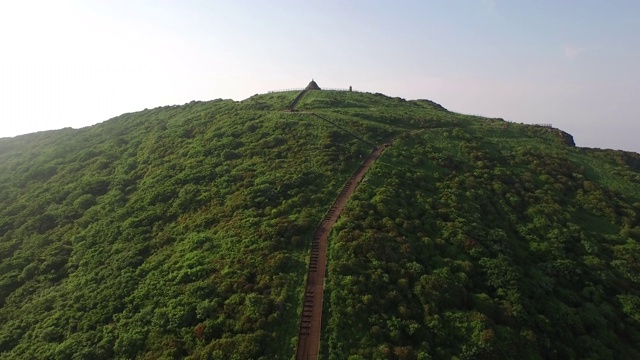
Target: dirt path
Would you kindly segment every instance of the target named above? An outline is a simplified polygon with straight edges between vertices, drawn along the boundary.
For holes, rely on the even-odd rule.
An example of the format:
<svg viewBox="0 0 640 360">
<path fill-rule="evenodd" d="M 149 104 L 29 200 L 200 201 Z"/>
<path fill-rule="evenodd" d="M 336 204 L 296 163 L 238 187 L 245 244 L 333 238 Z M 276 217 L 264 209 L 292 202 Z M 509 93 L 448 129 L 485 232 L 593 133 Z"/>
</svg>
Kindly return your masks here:
<svg viewBox="0 0 640 360">
<path fill-rule="evenodd" d="M 298 102 L 305 96 L 308 90 L 304 89 L 306 90 L 302 90 L 299 94 L 292 102 L 288 107 L 286 111 L 293 111 Z"/>
<path fill-rule="evenodd" d="M 347 202 L 370 167 L 387 147 L 392 144 L 386 143 L 375 149 L 346 183 L 341 192 L 314 233 L 312 242 L 307 282 L 305 290 L 296 356 L 296 360 L 317 359 L 319 352 L 322 320 L 323 296 L 327 258 L 327 239 L 330 232 L 344 208 Z"/>
</svg>

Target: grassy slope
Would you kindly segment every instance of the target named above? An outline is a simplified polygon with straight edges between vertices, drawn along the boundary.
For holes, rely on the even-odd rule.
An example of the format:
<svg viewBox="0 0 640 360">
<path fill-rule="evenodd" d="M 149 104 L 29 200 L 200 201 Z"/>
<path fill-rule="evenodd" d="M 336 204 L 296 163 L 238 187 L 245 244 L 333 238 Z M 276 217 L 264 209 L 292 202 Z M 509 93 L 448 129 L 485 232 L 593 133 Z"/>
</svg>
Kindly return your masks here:
<svg viewBox="0 0 640 360">
<path fill-rule="evenodd" d="M 339 188 L 371 147 L 325 121 L 308 113 L 279 113 L 298 93 L 257 95 L 242 102 L 218 101 L 160 108 L 122 116 L 88 129 L 55 131 L 0 141 L 0 353 L 7 358 L 230 358 L 291 358 L 294 349 L 308 250 L 308 236 Z M 637 159 L 631 154 L 564 147 L 553 130 L 451 113 L 428 101 L 407 101 L 378 94 L 338 92 L 310 92 L 296 108 L 314 112 L 373 144 L 397 137 L 395 145 L 375 164 L 332 236 L 324 349 L 336 359 L 359 354 L 365 358 L 468 357 L 507 355 L 521 349 L 534 358 L 589 354 L 633 357 L 638 325 L 638 270 L 636 266 L 639 188 Z"/>
<path fill-rule="evenodd" d="M 305 240 L 340 187 L 369 149 L 331 126 L 303 114 L 294 118 L 275 111 L 291 100 L 295 93 L 259 96 L 237 104 L 231 101 L 198 102 L 128 114 L 86 129 L 42 133 L 0 141 L 0 305 L 0 349 L 3 358 L 172 358 L 181 356 L 227 358 L 231 352 L 240 358 L 288 358 L 294 351 L 308 244 Z"/>
<path fill-rule="evenodd" d="M 325 356 L 332 358 L 487 358 L 638 358 L 640 338 L 640 270 L 637 265 L 640 258 L 640 172 L 637 154 L 572 148 L 563 144 L 556 130 L 461 116 L 453 126 L 433 128 L 402 135 L 374 166 L 346 209 L 331 238 L 328 289 L 330 299 L 325 336 Z M 423 127 L 432 126 L 428 117 Z M 431 114 L 437 124 L 438 114 Z"/>
</svg>

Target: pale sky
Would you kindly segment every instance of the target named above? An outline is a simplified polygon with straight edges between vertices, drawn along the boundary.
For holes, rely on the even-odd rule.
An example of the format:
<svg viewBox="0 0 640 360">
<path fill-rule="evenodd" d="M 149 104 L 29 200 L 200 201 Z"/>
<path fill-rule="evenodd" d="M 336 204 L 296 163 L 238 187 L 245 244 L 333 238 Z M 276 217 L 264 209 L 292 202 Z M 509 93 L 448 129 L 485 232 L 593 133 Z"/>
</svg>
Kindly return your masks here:
<svg viewBox="0 0 640 360">
<path fill-rule="evenodd" d="M 321 87 L 346 87 L 410 99 L 428 98 L 453 111 L 527 123 L 549 123 L 573 135 L 578 146 L 610 148 L 640 152 L 640 118 L 636 105 L 640 98 L 640 1 L 546 0 L 483 0 L 349 1 L 345 0 L 299 1 L 185 1 L 56 1 L 0 0 L 0 137 L 66 127 L 82 128 L 121 114 L 153 107 L 220 98 L 244 99 L 254 94 L 291 87 L 304 87 L 313 77 Z"/>
</svg>

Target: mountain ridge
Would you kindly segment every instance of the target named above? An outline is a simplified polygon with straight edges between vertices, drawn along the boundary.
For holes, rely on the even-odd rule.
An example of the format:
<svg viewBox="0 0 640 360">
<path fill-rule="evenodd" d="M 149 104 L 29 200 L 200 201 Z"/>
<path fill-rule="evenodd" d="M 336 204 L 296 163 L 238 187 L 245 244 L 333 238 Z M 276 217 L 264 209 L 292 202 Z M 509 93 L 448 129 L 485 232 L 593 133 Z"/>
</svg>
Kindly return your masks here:
<svg viewBox="0 0 640 360">
<path fill-rule="evenodd" d="M 640 154 L 574 147 L 570 135 L 556 129 L 452 113 L 430 100 L 406 100 L 379 94 L 311 90 L 296 105 L 298 112 L 283 113 L 299 92 L 260 94 L 241 101 L 219 100 L 156 108 L 125 114 L 93 126 L 0 139 L 0 345 L 0 354 L 7 358 L 239 358 L 291 358 L 295 352 L 312 231 L 372 145 L 397 137 L 393 145 L 370 169 L 329 236 L 327 278 L 321 348 L 324 358 L 541 358 L 635 358 L 638 354 L 640 312 L 639 273 Z"/>
</svg>

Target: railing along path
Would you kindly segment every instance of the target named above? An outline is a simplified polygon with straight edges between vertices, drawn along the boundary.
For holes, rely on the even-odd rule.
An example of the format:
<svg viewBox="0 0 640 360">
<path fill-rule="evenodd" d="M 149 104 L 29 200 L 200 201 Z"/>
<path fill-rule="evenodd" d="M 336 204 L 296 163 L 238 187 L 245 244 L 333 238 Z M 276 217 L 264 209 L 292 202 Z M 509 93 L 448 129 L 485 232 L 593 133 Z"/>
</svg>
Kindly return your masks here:
<svg viewBox="0 0 640 360">
<path fill-rule="evenodd" d="M 323 302 L 323 295 L 327 258 L 327 241 L 329 233 L 339 217 L 349 199 L 368 170 L 383 151 L 391 143 L 386 143 L 373 151 L 345 184 L 339 195 L 314 232 L 312 239 L 310 258 L 302 310 L 296 355 L 297 360 L 317 359 L 320 348 Z"/>
</svg>

